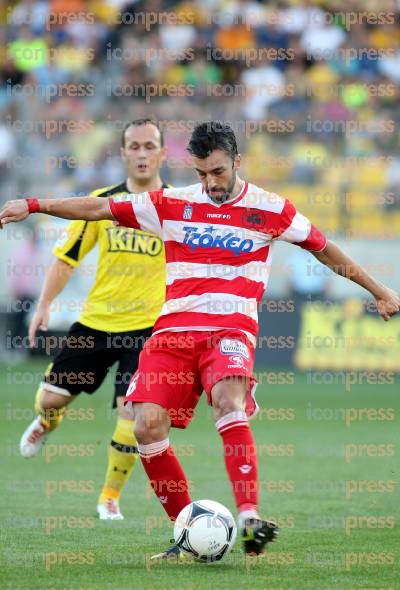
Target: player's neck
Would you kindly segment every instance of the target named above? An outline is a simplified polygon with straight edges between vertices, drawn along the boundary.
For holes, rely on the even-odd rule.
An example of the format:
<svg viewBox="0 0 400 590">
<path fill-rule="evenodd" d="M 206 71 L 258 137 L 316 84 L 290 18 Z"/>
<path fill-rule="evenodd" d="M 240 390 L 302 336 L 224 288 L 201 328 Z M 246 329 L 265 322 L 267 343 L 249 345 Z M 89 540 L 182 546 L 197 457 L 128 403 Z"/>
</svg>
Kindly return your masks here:
<svg viewBox="0 0 400 590">
<path fill-rule="evenodd" d="M 127 177 L 126 184 L 129 192 L 134 193 L 148 192 L 158 190 L 162 187 L 163 183 L 159 175 L 157 177 L 141 183 L 138 182 L 134 179 L 130 177 Z"/>
<path fill-rule="evenodd" d="M 242 192 L 245 186 L 245 181 L 238 177 L 237 176 L 236 181 L 234 187 L 232 191 L 232 194 L 229 200 L 232 200 L 238 197 Z"/>
</svg>

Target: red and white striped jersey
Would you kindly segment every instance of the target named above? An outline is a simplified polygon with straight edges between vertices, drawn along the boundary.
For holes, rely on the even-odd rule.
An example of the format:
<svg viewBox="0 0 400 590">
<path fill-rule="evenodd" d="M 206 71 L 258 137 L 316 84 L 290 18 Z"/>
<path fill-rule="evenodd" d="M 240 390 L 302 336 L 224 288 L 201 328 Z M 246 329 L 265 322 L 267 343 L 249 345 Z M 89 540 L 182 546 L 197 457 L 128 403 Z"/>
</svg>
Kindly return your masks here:
<svg viewBox="0 0 400 590">
<path fill-rule="evenodd" d="M 111 213 L 120 225 L 136 228 L 161 236 L 165 244 L 167 272 L 166 299 L 154 328 L 154 333 L 165 331 L 232 329 L 240 329 L 255 343 L 258 330 L 257 309 L 267 284 L 274 240 L 283 240 L 297 244 L 306 250 L 319 251 L 325 247 L 326 239 L 288 200 L 246 182 L 240 196 L 220 204 L 214 203 L 203 189 L 201 183 L 181 188 L 170 188 L 148 193 L 122 195 L 109 199 Z"/>
</svg>

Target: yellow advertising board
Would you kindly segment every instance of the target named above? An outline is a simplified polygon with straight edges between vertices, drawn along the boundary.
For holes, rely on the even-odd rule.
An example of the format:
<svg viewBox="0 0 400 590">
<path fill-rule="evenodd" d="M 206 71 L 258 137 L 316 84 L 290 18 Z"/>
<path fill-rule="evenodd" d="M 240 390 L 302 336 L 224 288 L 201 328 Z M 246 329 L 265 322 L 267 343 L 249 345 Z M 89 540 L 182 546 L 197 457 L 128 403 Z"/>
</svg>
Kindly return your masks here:
<svg viewBox="0 0 400 590">
<path fill-rule="evenodd" d="M 400 370 L 400 317 L 395 316 L 388 322 L 384 322 L 377 314 L 368 314 L 364 312 L 364 303 L 360 300 L 352 299 L 341 303 L 324 301 L 305 303 L 301 310 L 301 324 L 299 337 L 294 357 L 295 366 L 302 370 L 314 370 L 318 369 L 337 370 L 386 370 L 393 371 Z"/>
</svg>

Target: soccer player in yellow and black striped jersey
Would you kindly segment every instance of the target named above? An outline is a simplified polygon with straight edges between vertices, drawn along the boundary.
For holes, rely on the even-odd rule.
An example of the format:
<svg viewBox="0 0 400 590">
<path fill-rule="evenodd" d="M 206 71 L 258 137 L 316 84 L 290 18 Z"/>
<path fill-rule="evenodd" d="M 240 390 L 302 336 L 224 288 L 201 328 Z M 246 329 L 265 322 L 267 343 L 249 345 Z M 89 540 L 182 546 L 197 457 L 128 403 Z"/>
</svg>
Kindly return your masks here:
<svg viewBox="0 0 400 590">
<path fill-rule="evenodd" d="M 93 247 L 98 243 L 99 253 L 95 281 L 86 301 L 79 320 L 71 326 L 66 344 L 48 368 L 37 393 L 35 406 L 38 416 L 25 431 L 20 442 L 20 453 L 27 458 L 39 454 L 47 435 L 61 423 L 66 407 L 82 391 L 90 394 L 98 389 L 113 364 L 118 362 L 113 407 L 117 407 L 118 419 L 108 452 L 108 466 L 104 485 L 97 504 L 97 511 L 101 519 L 119 520 L 123 518 L 119 508 L 119 497 L 137 458 L 136 441 L 133 432 L 133 415 L 123 406 L 123 399 L 132 374 L 136 371 L 139 353 L 150 334 L 165 298 L 165 257 L 163 244 L 160 238 L 142 231 L 115 226 L 112 221 L 99 221 L 93 222 L 75 221 L 70 223 L 64 235 L 57 243 L 53 251 L 56 259 L 48 271 L 29 332 L 30 342 L 34 346 L 36 329 L 46 330 L 49 317 L 50 304 L 66 285 L 74 270 Z M 162 134 L 154 121 L 147 119 L 137 119 L 126 126 L 122 140 L 121 156 L 126 165 L 127 179 L 122 184 L 97 190 L 92 193 L 94 198 L 105 198 L 111 195 L 157 190 L 164 185 L 160 177 L 160 168 L 165 157 Z"/>
</svg>

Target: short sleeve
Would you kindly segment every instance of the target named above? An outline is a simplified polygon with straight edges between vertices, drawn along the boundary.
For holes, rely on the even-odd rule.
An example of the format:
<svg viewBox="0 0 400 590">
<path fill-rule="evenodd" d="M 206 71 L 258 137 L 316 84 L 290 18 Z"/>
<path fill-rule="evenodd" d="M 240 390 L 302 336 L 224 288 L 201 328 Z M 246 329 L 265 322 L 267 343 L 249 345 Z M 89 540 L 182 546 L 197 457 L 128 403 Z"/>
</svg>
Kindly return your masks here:
<svg viewBox="0 0 400 590">
<path fill-rule="evenodd" d="M 98 235 L 98 221 L 85 221 L 77 220 L 70 223 L 65 229 L 56 243 L 53 249 L 53 254 L 59 259 L 69 264 L 74 267 L 77 267 L 88 252 L 92 250 L 97 241 Z"/>
<path fill-rule="evenodd" d="M 306 250 L 319 252 L 325 248 L 327 240 L 323 233 L 314 226 L 307 217 L 297 211 L 293 203 L 286 199 L 280 215 L 279 231 L 277 232 L 276 239 L 289 242 L 297 245 Z"/>
<path fill-rule="evenodd" d="M 162 200 L 163 188 L 159 191 L 123 195 L 113 198 L 109 198 L 109 205 L 111 213 L 119 225 L 138 229 L 161 236 L 162 232 Z"/>
</svg>

